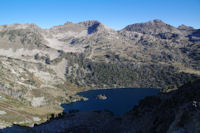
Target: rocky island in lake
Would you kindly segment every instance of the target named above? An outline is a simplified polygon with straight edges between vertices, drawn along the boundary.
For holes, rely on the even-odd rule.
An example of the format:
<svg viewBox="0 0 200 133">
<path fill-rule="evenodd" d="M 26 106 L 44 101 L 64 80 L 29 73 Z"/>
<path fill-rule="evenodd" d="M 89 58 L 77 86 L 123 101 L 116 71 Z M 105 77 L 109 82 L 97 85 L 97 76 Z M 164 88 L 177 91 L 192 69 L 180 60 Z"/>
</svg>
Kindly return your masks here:
<svg viewBox="0 0 200 133">
<path fill-rule="evenodd" d="M 96 96 L 96 99 L 101 100 L 106 100 L 107 98 L 104 93 L 103 95 L 101 94 L 100 94 Z"/>
</svg>

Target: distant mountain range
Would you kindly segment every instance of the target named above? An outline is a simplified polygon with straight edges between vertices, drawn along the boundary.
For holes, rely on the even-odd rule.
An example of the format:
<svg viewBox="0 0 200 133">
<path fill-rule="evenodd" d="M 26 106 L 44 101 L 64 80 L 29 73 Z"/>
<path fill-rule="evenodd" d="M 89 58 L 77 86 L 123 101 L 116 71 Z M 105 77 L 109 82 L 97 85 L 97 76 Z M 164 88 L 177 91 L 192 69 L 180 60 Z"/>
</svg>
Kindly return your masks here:
<svg viewBox="0 0 200 133">
<path fill-rule="evenodd" d="M 23 124 L 31 125 L 33 123 L 39 123 L 46 120 L 46 115 L 52 113 L 57 113 L 62 111 L 59 105 L 59 103 L 76 101 L 84 98 L 76 95 L 76 92 L 82 91 L 90 89 L 105 88 L 141 87 L 154 88 L 161 88 L 166 92 L 176 89 L 183 84 L 200 76 L 200 29 L 195 29 L 189 26 L 182 25 L 177 28 L 165 23 L 160 20 L 155 20 L 143 23 L 132 24 L 127 26 L 121 30 L 116 31 L 106 26 L 98 21 L 94 20 L 77 23 L 68 22 L 63 25 L 55 26 L 49 29 L 43 29 L 34 24 L 23 24 L 1 25 L 0 30 L 0 102 L 2 98 L 8 99 L 2 102 L 10 107 L 10 112 L 2 118 L 8 121 L 0 123 L 0 127 L 6 126 L 12 124 L 14 120 L 17 123 L 24 122 Z M 35 119 L 36 115 L 41 117 L 39 122 Z M 15 118 L 10 118 L 11 115 L 17 114 Z M 23 114 L 18 106 L 23 107 Z M 6 108 L 1 105 L 0 110 Z M 36 111 L 31 112 L 32 108 Z"/>
</svg>

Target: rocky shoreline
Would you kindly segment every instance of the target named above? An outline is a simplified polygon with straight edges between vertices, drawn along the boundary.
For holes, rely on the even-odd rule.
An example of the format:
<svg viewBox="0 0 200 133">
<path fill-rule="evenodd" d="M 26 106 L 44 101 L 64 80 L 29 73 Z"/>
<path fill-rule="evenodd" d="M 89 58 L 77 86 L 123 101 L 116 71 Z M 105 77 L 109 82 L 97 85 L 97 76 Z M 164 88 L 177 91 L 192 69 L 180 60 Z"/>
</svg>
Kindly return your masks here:
<svg viewBox="0 0 200 133">
<path fill-rule="evenodd" d="M 199 98 L 200 94 L 200 79 L 195 81 L 188 83 L 176 90 L 169 93 L 162 93 L 156 96 L 147 97 L 140 101 L 139 105 L 134 107 L 134 108 L 125 114 L 119 117 L 114 116 L 112 112 L 106 111 L 77 112 L 66 113 L 62 113 L 57 116 L 52 115 L 50 120 L 40 125 L 36 125 L 32 128 L 27 127 L 23 127 L 16 125 L 0 130 L 0 133 L 12 133 L 13 131 L 16 133 L 25 133 L 27 132 L 32 133 L 37 132 L 60 133 L 64 132 L 69 133 L 71 132 L 76 133 L 107 133 L 111 132 L 120 133 L 128 132 L 135 133 L 141 132 L 142 133 L 148 132 L 149 133 L 158 133 L 162 132 L 169 133 L 179 132 L 184 133 L 188 132 L 199 133 L 200 131 L 199 126 L 200 128 L 200 102 Z"/>
</svg>

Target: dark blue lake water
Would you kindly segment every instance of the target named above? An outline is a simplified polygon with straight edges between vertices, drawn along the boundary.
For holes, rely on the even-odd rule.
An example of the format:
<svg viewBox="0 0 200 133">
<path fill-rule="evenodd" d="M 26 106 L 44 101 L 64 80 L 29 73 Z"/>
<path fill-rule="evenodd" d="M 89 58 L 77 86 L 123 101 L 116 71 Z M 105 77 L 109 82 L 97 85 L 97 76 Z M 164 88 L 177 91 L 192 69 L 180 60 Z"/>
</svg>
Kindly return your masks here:
<svg viewBox="0 0 200 133">
<path fill-rule="evenodd" d="M 80 111 L 84 111 L 103 110 L 108 110 L 112 111 L 115 115 L 120 115 L 125 113 L 132 109 L 134 105 L 137 105 L 139 101 L 140 100 L 147 96 L 150 96 L 157 95 L 159 91 L 159 89 L 145 88 L 124 88 L 120 89 L 116 89 L 96 90 L 92 90 L 84 92 L 83 92 L 77 94 L 88 98 L 88 101 L 80 101 L 69 104 L 65 104 L 61 105 L 64 107 L 64 112 L 68 112 L 68 111 L 73 109 L 77 109 Z M 104 95 L 108 98 L 105 100 L 100 100 L 95 97 L 100 94 Z"/>
</svg>

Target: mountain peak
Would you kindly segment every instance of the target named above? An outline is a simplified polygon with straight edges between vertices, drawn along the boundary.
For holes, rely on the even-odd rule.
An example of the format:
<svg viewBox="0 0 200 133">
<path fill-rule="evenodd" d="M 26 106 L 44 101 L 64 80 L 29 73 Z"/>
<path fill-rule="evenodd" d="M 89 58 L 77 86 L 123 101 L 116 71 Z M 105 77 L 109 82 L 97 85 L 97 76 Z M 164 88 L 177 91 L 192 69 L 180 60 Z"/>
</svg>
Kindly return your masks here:
<svg viewBox="0 0 200 133">
<path fill-rule="evenodd" d="M 0 30 L 4 30 L 2 31 L 7 30 L 19 30 L 24 29 L 22 30 L 27 29 L 34 32 L 39 32 L 43 30 L 37 25 L 32 23 L 18 24 L 20 23 L 13 23 L 15 24 L 7 25 L 0 26 Z"/>
<path fill-rule="evenodd" d="M 158 19 L 155 19 L 151 21 L 148 21 L 151 22 L 155 24 L 165 24 L 162 20 Z M 148 23 L 149 22 L 147 22 L 147 23 Z"/>
<path fill-rule="evenodd" d="M 190 26 L 187 26 L 183 24 L 179 26 L 178 29 L 181 30 L 194 30 L 194 28 Z"/>
<path fill-rule="evenodd" d="M 95 25 L 101 25 L 101 23 L 99 21 L 95 20 L 88 20 L 86 21 L 81 22 L 78 24 L 83 24 L 85 26 L 89 27 Z"/>
<path fill-rule="evenodd" d="M 89 20 L 87 21 L 82 22 L 78 23 L 81 24 L 88 28 L 88 34 L 91 34 L 96 32 L 100 30 L 98 29 L 102 29 L 106 27 L 103 25 L 103 24 L 96 20 Z"/>
<path fill-rule="evenodd" d="M 15 23 L 14 24 L 8 25 L 4 25 L 5 28 L 9 28 L 18 29 L 28 29 L 26 28 L 31 29 L 39 29 L 41 28 L 37 25 L 33 23 L 27 23 L 23 24 Z"/>
<path fill-rule="evenodd" d="M 66 21 L 68 22 L 64 23 L 64 25 L 72 24 L 74 23 L 70 21 Z"/>
<path fill-rule="evenodd" d="M 174 27 L 165 23 L 162 20 L 156 19 L 154 20 L 153 20 L 143 23 L 138 23 L 130 25 L 129 25 L 123 29 L 121 30 L 126 31 L 132 31 L 141 33 L 146 34 L 156 34 L 169 32 L 178 33 L 178 30 Z"/>
<path fill-rule="evenodd" d="M 64 25 L 60 25 L 52 27 L 50 30 L 54 32 L 55 32 L 55 31 L 59 33 L 59 32 L 61 33 L 70 31 L 79 33 L 85 30 L 87 30 L 87 34 L 90 34 L 95 33 L 99 31 L 102 31 L 109 30 L 111 29 L 107 27 L 100 22 L 96 20 L 86 20 L 88 21 L 78 22 L 80 23 L 75 23 L 67 21 Z"/>
</svg>

